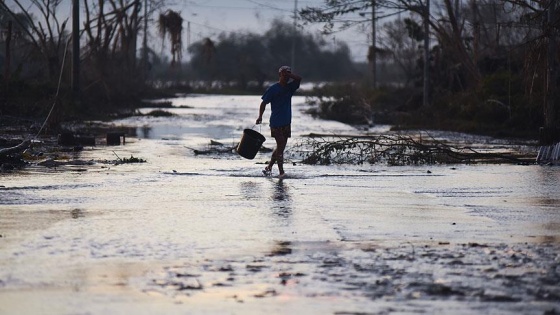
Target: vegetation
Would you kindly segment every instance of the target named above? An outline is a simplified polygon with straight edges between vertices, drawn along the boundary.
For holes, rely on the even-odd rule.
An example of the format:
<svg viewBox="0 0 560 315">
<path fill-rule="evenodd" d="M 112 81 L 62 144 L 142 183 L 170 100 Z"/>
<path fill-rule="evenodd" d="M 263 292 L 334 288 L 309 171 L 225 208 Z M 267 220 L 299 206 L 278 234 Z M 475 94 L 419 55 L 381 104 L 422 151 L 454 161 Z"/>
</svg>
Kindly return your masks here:
<svg viewBox="0 0 560 315">
<path fill-rule="evenodd" d="M 422 0 L 348 0 L 326 1 L 322 7 L 304 8 L 298 13 L 305 23 L 323 23 L 326 33 L 361 25 L 380 24 L 368 58 L 363 64 L 352 62 L 348 45 L 326 43 L 320 35 L 307 33 L 300 28 L 277 19 L 264 34 L 244 32 L 221 33 L 217 38 L 206 38 L 189 46 L 190 61 L 183 63 L 182 20 L 181 13 L 167 10 L 165 0 L 149 0 L 147 9 L 143 7 L 145 1 L 127 0 L 81 1 L 80 97 L 71 90 L 70 18 L 61 13 L 62 0 L 39 0 L 31 2 L 32 11 L 19 0 L 8 2 L 0 1 L 0 103 L 0 115 L 49 118 L 47 128 L 54 128 L 63 120 L 96 118 L 132 113 L 143 99 L 173 92 L 214 91 L 220 90 L 224 93 L 262 93 L 267 82 L 276 80 L 277 65 L 291 63 L 291 48 L 295 48 L 295 67 L 307 82 L 331 82 L 314 90 L 309 100 L 317 105 L 311 113 L 327 119 L 334 119 L 354 124 L 390 123 L 397 128 L 437 128 L 490 134 L 497 136 L 535 136 L 539 126 L 558 126 L 557 94 L 559 50 L 555 49 L 560 27 L 560 6 L 554 1 L 495 0 L 469 1 L 433 0 L 429 11 Z M 148 24 L 159 29 L 161 38 L 170 43 L 170 61 L 154 52 L 154 47 L 147 46 Z M 422 49 L 428 35 L 430 44 L 427 52 Z M 377 70 L 372 85 L 372 68 Z"/>
<path fill-rule="evenodd" d="M 296 152 L 300 147 L 300 153 L 304 154 L 301 163 L 314 165 L 347 164 L 373 164 L 384 163 L 392 166 L 415 165 L 451 164 L 466 163 L 508 163 L 525 164 L 534 162 L 534 156 L 525 156 L 521 153 L 505 152 L 483 152 L 486 150 L 478 150 L 472 146 L 459 147 L 431 138 L 426 138 L 401 135 L 383 135 L 356 137 L 350 137 L 340 136 L 336 138 L 311 135 L 296 146 Z"/>
<path fill-rule="evenodd" d="M 179 13 L 169 10 L 165 13 L 160 15 L 158 21 L 158 27 L 161 36 L 164 40 L 168 33 L 171 46 L 171 52 L 172 58 L 171 65 L 174 66 L 178 63 L 180 63 L 182 58 L 182 24 L 183 20 Z"/>
<path fill-rule="evenodd" d="M 159 117 L 169 117 L 174 116 L 176 115 L 172 113 L 167 111 L 158 109 L 159 110 L 153 110 L 146 114 L 146 116 Z"/>
<path fill-rule="evenodd" d="M 559 121 L 558 109 L 558 75 L 557 66 L 560 55 L 555 47 L 560 29 L 560 7 L 553 1 L 490 0 L 461 2 L 448 0 L 432 1 L 432 5 L 428 11 L 424 1 L 385 0 L 381 1 L 359 0 L 326 1 L 323 7 L 309 7 L 301 10 L 302 17 L 309 23 L 323 23 L 325 32 L 334 32 L 338 23 L 342 29 L 372 22 L 372 13 L 380 19 L 386 12 L 400 12 L 406 17 L 393 20 L 384 24 L 381 36 L 370 49 L 371 62 L 381 60 L 395 64 L 402 70 L 403 76 L 398 86 L 386 84 L 392 82 L 380 79 L 381 87 L 369 98 L 349 99 L 366 94 L 363 87 L 354 86 L 354 91 L 346 93 L 348 97 L 340 97 L 333 93 L 333 98 L 324 103 L 327 108 L 348 107 L 348 103 L 357 104 L 361 101 L 370 104 L 373 116 L 401 127 L 419 127 L 457 130 L 504 136 L 535 135 L 540 125 L 557 126 Z M 429 23 L 431 45 L 427 54 L 429 63 L 426 68 L 421 45 L 427 35 L 424 26 L 425 22 Z M 429 78 L 428 103 L 424 103 L 422 88 L 426 74 Z M 355 19 L 356 13 L 363 18 Z M 334 111 L 333 118 L 339 115 Z"/>
<path fill-rule="evenodd" d="M 146 163 L 147 161 L 143 159 L 135 157 L 131 155 L 131 157 L 129 158 L 122 158 L 118 157 L 116 162 L 115 164 L 117 165 L 122 164 L 141 163 Z"/>
<path fill-rule="evenodd" d="M 231 82 L 233 86 L 239 90 L 248 90 L 262 93 L 266 81 L 277 80 L 276 73 L 279 65 L 291 63 L 291 54 L 288 53 L 291 49 L 294 40 L 297 73 L 305 73 L 306 81 L 338 81 L 358 78 L 359 72 L 351 61 L 349 49 L 345 44 L 340 44 L 334 48 L 330 46 L 320 38 L 300 31 L 294 32 L 292 25 L 276 20 L 272 24 L 269 30 L 261 35 L 250 33 L 238 33 L 222 34 L 217 42 L 207 39 L 194 44 L 189 48 L 192 58 L 190 64 L 190 77 L 210 83 L 215 82 Z"/>
<path fill-rule="evenodd" d="M 73 93 L 71 83 L 71 39 L 70 18 L 61 13 L 61 8 L 68 8 L 68 2 L 60 0 L 39 0 L 28 3 L 16 0 L 10 2 L 13 6 L 8 6 L 4 1 L 0 2 L 0 29 L 7 30 L 0 40 L 0 55 L 2 75 L 0 79 L 0 114 L 8 115 L 45 118 L 53 107 L 52 115 L 49 115 L 48 128 L 55 128 L 63 121 L 75 119 L 92 119 L 114 114 L 129 112 L 145 97 L 154 93 L 145 80 L 146 73 L 142 63 L 137 59 L 138 44 L 144 20 L 142 12 L 143 1 L 134 1 L 100 0 L 83 2 L 80 29 L 81 38 L 80 57 L 80 95 Z M 160 0 L 149 0 L 149 6 L 152 11 L 160 9 L 164 2 Z M 37 16 L 29 12 L 36 12 Z"/>
</svg>

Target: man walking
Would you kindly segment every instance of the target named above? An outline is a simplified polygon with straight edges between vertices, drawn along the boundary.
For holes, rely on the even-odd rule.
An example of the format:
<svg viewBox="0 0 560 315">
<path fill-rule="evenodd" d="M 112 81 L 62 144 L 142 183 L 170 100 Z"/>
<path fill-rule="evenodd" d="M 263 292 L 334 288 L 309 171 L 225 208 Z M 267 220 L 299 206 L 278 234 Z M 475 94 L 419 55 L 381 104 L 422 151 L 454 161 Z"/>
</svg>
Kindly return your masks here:
<svg viewBox="0 0 560 315">
<path fill-rule="evenodd" d="M 271 136 L 276 140 L 276 147 L 272 153 L 272 156 L 270 161 L 263 171 L 263 175 L 270 176 L 273 166 L 277 162 L 279 173 L 279 178 L 285 178 L 285 172 L 283 166 L 283 155 L 288 140 L 291 136 L 291 123 L 292 117 L 291 98 L 300 85 L 302 79 L 299 75 L 292 73 L 290 66 L 283 66 L 279 68 L 279 81 L 270 86 L 261 98 L 262 100 L 259 110 L 259 115 L 256 121 L 256 125 L 262 123 L 262 118 L 267 104 L 271 103 L 271 113 L 270 120 Z"/>
</svg>

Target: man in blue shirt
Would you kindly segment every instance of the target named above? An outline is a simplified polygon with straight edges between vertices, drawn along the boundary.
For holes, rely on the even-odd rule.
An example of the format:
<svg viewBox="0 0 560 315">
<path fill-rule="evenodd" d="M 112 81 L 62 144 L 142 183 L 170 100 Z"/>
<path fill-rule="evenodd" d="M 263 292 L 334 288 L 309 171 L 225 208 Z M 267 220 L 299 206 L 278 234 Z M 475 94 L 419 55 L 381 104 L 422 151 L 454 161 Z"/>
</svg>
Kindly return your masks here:
<svg viewBox="0 0 560 315">
<path fill-rule="evenodd" d="M 271 112 L 270 121 L 271 135 L 276 141 L 276 147 L 272 154 L 271 160 L 262 172 L 267 176 L 271 175 L 272 168 L 277 162 L 279 173 L 279 178 L 285 177 L 285 173 L 283 167 L 283 154 L 289 137 L 291 137 L 291 130 L 290 126 L 292 117 L 291 98 L 300 85 L 302 79 L 299 75 L 292 73 L 290 66 L 282 66 L 279 70 L 279 81 L 269 87 L 261 98 L 262 100 L 259 110 L 259 115 L 256 121 L 256 125 L 262 123 L 262 118 L 267 104 L 271 102 Z"/>
</svg>

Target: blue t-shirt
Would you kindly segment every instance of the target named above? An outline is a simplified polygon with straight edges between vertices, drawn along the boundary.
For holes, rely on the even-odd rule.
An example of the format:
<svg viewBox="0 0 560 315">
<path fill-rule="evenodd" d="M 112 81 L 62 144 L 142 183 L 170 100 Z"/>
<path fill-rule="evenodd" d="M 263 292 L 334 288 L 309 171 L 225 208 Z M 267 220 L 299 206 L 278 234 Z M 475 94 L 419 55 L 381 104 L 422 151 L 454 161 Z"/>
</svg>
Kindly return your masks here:
<svg viewBox="0 0 560 315">
<path fill-rule="evenodd" d="M 300 86 L 300 81 L 293 80 L 284 86 L 277 82 L 269 87 L 261 98 L 265 104 L 271 103 L 270 127 L 279 127 L 291 124 L 292 115 L 291 104 L 291 98 L 295 92 Z"/>
</svg>

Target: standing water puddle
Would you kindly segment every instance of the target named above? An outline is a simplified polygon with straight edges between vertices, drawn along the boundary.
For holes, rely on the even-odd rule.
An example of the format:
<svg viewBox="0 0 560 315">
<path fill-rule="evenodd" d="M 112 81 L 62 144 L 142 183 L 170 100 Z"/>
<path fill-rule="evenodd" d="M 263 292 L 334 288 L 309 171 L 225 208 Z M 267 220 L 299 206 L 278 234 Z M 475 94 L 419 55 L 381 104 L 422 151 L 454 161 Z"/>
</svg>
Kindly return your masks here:
<svg viewBox="0 0 560 315">
<path fill-rule="evenodd" d="M 148 163 L 113 165 L 95 163 L 85 169 L 31 167 L 19 173 L 3 176 L 0 185 L 0 314 L 107 314 L 111 313 L 166 314 L 202 313 L 207 314 L 324 314 L 455 313 L 543 314 L 560 310 L 560 250 L 560 173 L 556 167 L 505 165 L 404 166 L 368 165 L 313 166 L 287 163 L 288 179 L 264 178 L 260 173 L 271 153 L 259 153 L 254 160 L 246 160 L 232 153 L 197 155 L 194 150 L 207 150 L 211 140 L 233 147 L 240 139 L 244 129 L 252 127 L 266 136 L 265 148 L 275 147 L 267 126 L 254 126 L 259 102 L 259 96 L 200 96 L 172 98 L 174 117 L 134 117 L 115 122 L 136 129 L 136 137 L 127 137 L 126 146 L 86 148 L 79 159 L 97 161 L 132 156 L 145 159 Z M 294 97 L 293 136 L 286 150 L 304 134 L 359 134 L 357 129 L 340 123 L 315 119 L 301 112 L 308 107 L 303 97 Z M 386 133 L 389 127 L 379 126 L 372 131 Z"/>
</svg>

